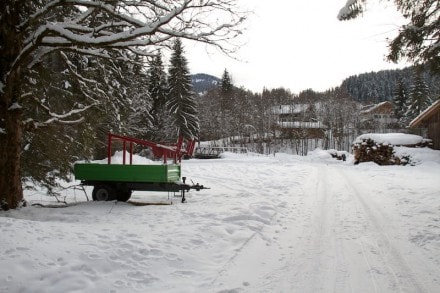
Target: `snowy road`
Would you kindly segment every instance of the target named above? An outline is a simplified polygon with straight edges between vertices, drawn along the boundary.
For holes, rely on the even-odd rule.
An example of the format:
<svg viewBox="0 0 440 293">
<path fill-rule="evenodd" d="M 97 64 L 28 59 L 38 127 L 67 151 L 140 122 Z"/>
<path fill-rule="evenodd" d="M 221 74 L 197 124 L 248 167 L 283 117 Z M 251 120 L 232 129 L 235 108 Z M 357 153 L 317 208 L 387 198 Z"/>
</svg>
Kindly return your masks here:
<svg viewBox="0 0 440 293">
<path fill-rule="evenodd" d="M 198 193 L 188 193 L 188 204 L 181 204 L 177 198 L 173 205 L 136 207 L 123 203 L 83 202 L 69 208 L 57 209 L 28 208 L 0 214 L 0 292 L 133 292 L 438 292 L 440 285 L 440 160 L 438 152 L 434 154 L 436 161 L 413 167 L 382 167 L 367 163 L 355 166 L 350 162 L 342 162 L 326 158 L 320 153 L 305 157 L 281 155 L 274 157 L 259 157 L 230 155 L 221 160 L 193 160 L 184 162 L 184 174 L 212 188 Z M 27 199 L 38 200 L 43 195 L 29 194 Z M 145 194 L 135 194 L 134 198 L 145 198 Z"/>
<path fill-rule="evenodd" d="M 438 281 L 430 282 L 440 276 L 438 267 L 432 266 L 426 256 L 419 252 L 415 246 L 402 239 L 403 235 L 393 231 L 401 232 L 402 226 L 394 227 L 383 208 L 370 198 L 374 190 L 366 188 L 365 183 L 361 183 L 362 189 L 356 187 L 356 176 L 351 174 L 351 170 L 338 166 L 322 164 L 308 168 L 303 191 L 294 201 L 288 203 L 289 207 L 285 215 L 275 215 L 273 220 L 279 222 L 281 229 L 275 231 L 273 238 L 277 243 L 269 246 L 258 234 L 236 255 L 227 269 L 227 277 L 221 277 L 221 284 L 230 284 L 236 279 L 236 289 L 240 287 L 240 278 L 247 280 L 241 283 L 247 285 L 249 292 L 436 292 L 440 287 Z M 268 247 L 256 255 L 255 252 L 266 245 Z"/>
</svg>

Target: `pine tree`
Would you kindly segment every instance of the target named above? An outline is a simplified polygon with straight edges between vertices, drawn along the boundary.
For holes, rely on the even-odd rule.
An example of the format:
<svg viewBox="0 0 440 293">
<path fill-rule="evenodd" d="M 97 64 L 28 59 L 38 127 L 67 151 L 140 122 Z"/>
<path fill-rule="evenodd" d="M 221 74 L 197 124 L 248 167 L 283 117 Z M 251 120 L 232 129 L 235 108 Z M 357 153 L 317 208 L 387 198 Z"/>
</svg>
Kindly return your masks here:
<svg viewBox="0 0 440 293">
<path fill-rule="evenodd" d="M 431 104 L 432 102 L 429 96 L 429 89 L 420 72 L 421 71 L 415 70 L 415 75 L 413 84 L 409 91 L 409 97 L 408 108 L 406 112 L 406 121 L 404 122 L 409 122 L 415 118 Z"/>
<path fill-rule="evenodd" d="M 396 118 L 400 121 L 404 116 L 407 109 L 407 101 L 408 97 L 407 96 L 407 92 L 402 79 L 400 79 L 397 83 L 395 87 L 393 95 L 394 111 Z"/>
<path fill-rule="evenodd" d="M 151 114 L 152 100 L 147 83 L 148 78 L 148 74 L 145 72 L 142 58 L 136 56 L 136 63 L 131 66 L 131 70 L 126 70 L 127 77 L 130 78 L 130 86 L 127 93 L 131 103 L 130 110 L 128 114 L 127 129 L 126 131 L 128 135 L 140 138 L 147 138 L 148 133 L 150 132 L 152 128 L 153 118 Z"/>
<path fill-rule="evenodd" d="M 173 118 L 173 123 L 177 131 L 177 134 L 187 139 L 193 139 L 198 136 L 199 130 L 199 123 L 197 105 L 192 89 L 191 78 L 187 64 L 187 61 L 183 54 L 183 48 L 180 39 L 177 38 L 173 46 L 173 50 L 170 62 L 168 85 L 169 86 L 168 97 L 166 106 Z"/>
<path fill-rule="evenodd" d="M 152 100 L 152 106 L 150 114 L 152 115 L 153 119 L 153 126 L 151 132 L 151 139 L 157 141 L 163 141 L 166 137 L 167 131 L 170 127 L 169 116 L 165 106 L 167 99 L 167 85 L 166 74 L 164 70 L 161 53 L 160 52 L 152 58 L 149 63 L 148 78 L 148 91 L 150 96 Z"/>
<path fill-rule="evenodd" d="M 229 74 L 227 70 L 225 69 L 222 76 L 221 83 L 221 98 L 220 96 L 221 102 L 221 111 L 223 112 L 226 110 L 231 110 L 233 101 L 233 86 L 230 75 Z"/>
<path fill-rule="evenodd" d="M 220 87 L 213 87 L 206 92 L 203 96 L 200 96 L 198 100 L 199 104 L 200 130 L 200 134 L 199 139 L 204 141 L 213 140 L 217 140 L 222 137 L 224 128 L 222 122 L 220 108 Z"/>
</svg>

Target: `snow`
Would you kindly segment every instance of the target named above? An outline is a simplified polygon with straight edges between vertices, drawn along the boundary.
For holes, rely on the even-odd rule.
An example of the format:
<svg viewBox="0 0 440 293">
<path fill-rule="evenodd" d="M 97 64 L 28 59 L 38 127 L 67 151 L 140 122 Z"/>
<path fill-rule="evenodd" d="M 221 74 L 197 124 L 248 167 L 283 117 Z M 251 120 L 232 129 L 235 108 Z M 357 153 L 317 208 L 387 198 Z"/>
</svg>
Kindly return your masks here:
<svg viewBox="0 0 440 293">
<path fill-rule="evenodd" d="M 360 143 L 364 140 L 370 139 L 380 144 L 403 145 L 415 145 L 423 142 L 424 139 L 420 136 L 416 135 L 400 133 L 369 133 L 358 136 L 353 143 Z"/>
<path fill-rule="evenodd" d="M 289 105 L 281 105 L 272 107 L 271 112 L 271 113 L 276 114 L 297 114 L 302 113 L 306 111 L 310 108 L 310 105 L 306 104 L 293 104 Z"/>
<path fill-rule="evenodd" d="M 22 107 L 19 103 L 15 102 L 7 109 L 10 111 L 18 110 L 22 109 Z"/>
<path fill-rule="evenodd" d="M 154 164 L 158 164 L 159 165 L 163 163 L 163 160 L 154 161 L 150 159 L 143 157 L 139 155 L 133 154 L 132 156 L 133 164 L 142 165 Z M 116 151 L 114 155 L 111 159 L 111 164 L 123 164 L 124 158 L 123 160 L 124 154 L 122 151 Z M 105 158 L 107 159 L 93 161 L 93 163 L 102 164 L 107 164 L 109 159 Z M 125 158 L 127 165 L 129 162 L 130 158 L 130 154 L 127 150 L 125 153 Z"/>
<path fill-rule="evenodd" d="M 279 153 L 274 156 L 244 155 L 225 153 L 217 160 L 187 160 L 182 163 L 183 175 L 210 188 L 199 192 L 192 191 L 187 194 L 187 204 L 180 203 L 180 198 L 171 197 L 172 205 L 139 206 L 118 202 L 87 202 L 83 193 L 77 189 L 65 189 L 60 195 L 72 204 L 64 208 L 46 208 L 32 206 L 0 213 L 0 292 L 437 292 L 440 284 L 440 152 L 427 149 L 414 149 L 399 147 L 397 151 L 406 152 L 418 161 L 417 166 L 379 166 L 373 163 L 354 164 L 350 154 L 345 162 L 331 158 L 329 151 L 318 149 L 303 157 Z M 168 194 L 135 192 L 134 200 L 152 201 L 167 200 Z M 24 194 L 29 203 L 53 200 L 45 195 L 44 190 L 28 191 Z"/>
<path fill-rule="evenodd" d="M 392 106 L 393 106 L 391 102 L 387 101 L 386 101 L 376 104 L 364 106 L 362 110 L 358 113 L 362 114 L 366 114 L 371 113 L 378 109 L 379 109 L 385 105 L 390 104 L 392 108 Z"/>
<path fill-rule="evenodd" d="M 282 128 L 299 128 L 316 129 L 325 128 L 325 126 L 320 122 L 316 122 L 296 121 L 291 121 L 289 122 L 283 121 L 275 123 Z"/>
</svg>

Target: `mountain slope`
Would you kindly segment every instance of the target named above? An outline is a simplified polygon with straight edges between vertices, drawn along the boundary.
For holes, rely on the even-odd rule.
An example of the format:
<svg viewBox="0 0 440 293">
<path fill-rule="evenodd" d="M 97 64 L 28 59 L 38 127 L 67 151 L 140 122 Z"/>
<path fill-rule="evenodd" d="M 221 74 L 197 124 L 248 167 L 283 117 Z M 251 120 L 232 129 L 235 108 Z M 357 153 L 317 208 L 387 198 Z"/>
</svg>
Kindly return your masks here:
<svg viewBox="0 0 440 293">
<path fill-rule="evenodd" d="M 365 73 L 349 77 L 342 82 L 341 87 L 347 90 L 347 91 L 356 101 L 363 102 L 375 102 L 375 103 L 392 100 L 394 90 L 398 81 L 402 80 L 407 92 L 412 84 L 414 75 L 414 67 L 408 67 L 401 70 L 386 70 L 375 72 Z M 422 76 L 428 86 L 430 92 L 430 96 L 434 99 L 440 95 L 440 76 L 434 76 L 428 71 L 424 69 Z"/>
<path fill-rule="evenodd" d="M 191 76 L 192 80 L 193 89 L 198 95 L 202 94 L 208 90 L 219 85 L 220 85 L 221 81 L 220 79 L 214 76 L 207 74 L 202 73 L 198 73 Z"/>
</svg>

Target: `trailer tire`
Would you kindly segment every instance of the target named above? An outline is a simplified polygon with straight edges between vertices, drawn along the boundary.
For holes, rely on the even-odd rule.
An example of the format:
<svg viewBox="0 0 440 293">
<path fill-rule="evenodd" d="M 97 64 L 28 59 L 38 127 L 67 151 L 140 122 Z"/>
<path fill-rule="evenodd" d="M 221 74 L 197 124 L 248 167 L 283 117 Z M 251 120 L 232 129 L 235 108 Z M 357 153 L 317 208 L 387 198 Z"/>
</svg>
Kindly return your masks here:
<svg viewBox="0 0 440 293">
<path fill-rule="evenodd" d="M 126 202 L 127 201 L 130 199 L 132 192 L 131 190 L 118 190 L 117 196 L 116 196 L 118 201 Z"/>
<path fill-rule="evenodd" d="M 116 198 L 115 190 L 112 186 L 106 185 L 96 185 L 93 190 L 92 195 L 92 197 L 94 201 L 108 201 L 115 200 Z"/>
</svg>

